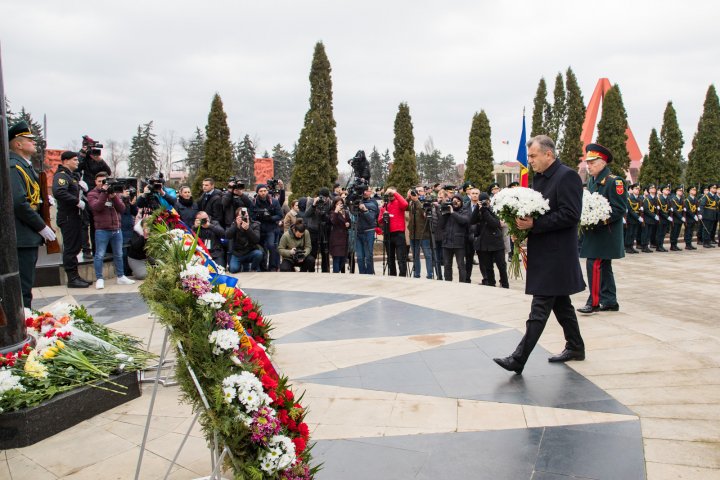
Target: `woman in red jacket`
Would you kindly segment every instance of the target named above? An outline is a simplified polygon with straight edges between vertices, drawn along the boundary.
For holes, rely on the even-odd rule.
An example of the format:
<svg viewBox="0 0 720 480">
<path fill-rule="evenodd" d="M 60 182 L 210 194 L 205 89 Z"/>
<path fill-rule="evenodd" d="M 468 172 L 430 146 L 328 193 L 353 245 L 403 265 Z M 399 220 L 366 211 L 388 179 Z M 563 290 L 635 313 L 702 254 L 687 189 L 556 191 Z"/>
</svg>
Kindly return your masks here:
<svg viewBox="0 0 720 480">
<path fill-rule="evenodd" d="M 383 229 L 384 240 L 386 244 L 388 259 L 388 275 L 393 276 L 397 276 L 397 270 L 395 262 L 397 257 L 397 265 L 399 269 L 400 276 L 404 277 L 407 276 L 407 248 L 405 236 L 405 212 L 408 207 L 408 202 L 396 191 L 395 187 L 387 187 L 384 198 L 385 202 L 379 213 L 378 222 Z"/>
</svg>

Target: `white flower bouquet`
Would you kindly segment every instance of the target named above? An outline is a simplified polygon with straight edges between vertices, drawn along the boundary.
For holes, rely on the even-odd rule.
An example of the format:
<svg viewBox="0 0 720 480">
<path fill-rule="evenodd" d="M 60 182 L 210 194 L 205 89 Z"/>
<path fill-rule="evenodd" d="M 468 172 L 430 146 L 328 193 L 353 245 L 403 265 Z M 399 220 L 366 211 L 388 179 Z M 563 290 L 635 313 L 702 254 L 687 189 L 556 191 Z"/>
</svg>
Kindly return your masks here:
<svg viewBox="0 0 720 480">
<path fill-rule="evenodd" d="M 522 254 L 524 264 L 526 264 L 526 255 L 522 245 L 529 234 L 529 230 L 520 230 L 516 225 L 515 219 L 529 217 L 537 218 L 549 210 L 549 201 L 538 192 L 532 189 L 523 187 L 515 188 L 506 188 L 494 195 L 491 201 L 491 206 L 496 215 L 507 224 L 510 234 L 514 239 L 514 248 L 509 267 L 509 274 L 514 278 L 521 278 L 520 258 Z"/>
<path fill-rule="evenodd" d="M 609 219 L 612 211 L 612 209 L 607 199 L 602 195 L 597 192 L 591 194 L 586 188 L 583 192 L 582 210 L 579 228 L 582 231 L 586 231 Z"/>
</svg>

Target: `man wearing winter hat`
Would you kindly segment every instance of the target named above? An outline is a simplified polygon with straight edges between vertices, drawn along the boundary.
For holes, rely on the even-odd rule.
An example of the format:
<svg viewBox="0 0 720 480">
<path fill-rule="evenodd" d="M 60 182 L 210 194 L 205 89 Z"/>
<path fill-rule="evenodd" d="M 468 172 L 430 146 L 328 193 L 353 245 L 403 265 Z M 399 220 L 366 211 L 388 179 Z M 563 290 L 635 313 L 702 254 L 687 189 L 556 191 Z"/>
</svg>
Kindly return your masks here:
<svg viewBox="0 0 720 480">
<path fill-rule="evenodd" d="M 22 121 L 9 128 L 9 166 L 10 184 L 13 202 L 20 281 L 24 307 L 31 308 L 32 296 L 32 289 L 35 278 L 35 269 L 38 257 L 38 247 L 46 241 L 54 241 L 56 237 L 52 229 L 46 225 L 39 212 L 41 199 L 39 178 L 30 161 L 32 155 L 36 153 L 35 136 L 26 122 Z"/>
<path fill-rule="evenodd" d="M 600 144 L 588 144 L 586 148 L 586 160 L 589 176 L 587 187 L 590 193 L 598 193 L 607 199 L 612 209 L 609 219 L 585 232 L 579 257 L 587 259 L 586 264 L 587 275 L 590 292 L 586 305 L 577 310 L 581 313 L 591 313 L 597 311 L 619 311 L 611 260 L 624 257 L 623 219 L 626 213 L 627 205 L 625 186 L 623 179 L 611 174 L 608 165 L 613 159 L 611 152 Z"/>
</svg>

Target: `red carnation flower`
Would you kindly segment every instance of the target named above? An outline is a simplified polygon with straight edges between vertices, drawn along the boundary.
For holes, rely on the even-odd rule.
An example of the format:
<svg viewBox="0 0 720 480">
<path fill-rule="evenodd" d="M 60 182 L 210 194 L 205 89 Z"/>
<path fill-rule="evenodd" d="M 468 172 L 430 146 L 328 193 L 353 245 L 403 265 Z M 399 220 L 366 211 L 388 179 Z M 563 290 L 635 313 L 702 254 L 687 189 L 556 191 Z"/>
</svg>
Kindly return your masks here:
<svg viewBox="0 0 720 480">
<path fill-rule="evenodd" d="M 287 424 L 288 429 L 292 431 L 295 431 L 297 428 L 297 423 L 291 418 L 289 418 Z"/>
<path fill-rule="evenodd" d="M 265 344 L 265 339 L 259 336 L 257 336 L 254 338 L 256 342 L 261 344 Z"/>
<path fill-rule="evenodd" d="M 25 322 L 26 327 L 33 327 L 34 322 L 33 318 L 27 318 L 26 317 Z"/>
<path fill-rule="evenodd" d="M 261 382 L 264 387 L 269 390 L 273 390 L 278 387 L 278 383 L 273 378 L 268 375 L 263 375 L 261 379 Z"/>
<path fill-rule="evenodd" d="M 296 454 L 300 454 L 305 450 L 306 446 L 306 441 L 302 438 L 293 438 L 292 440 L 295 446 Z"/>
<path fill-rule="evenodd" d="M 277 417 L 281 422 L 282 423 L 286 425 L 290 419 L 289 415 L 287 411 L 287 410 L 282 409 L 284 410 L 279 410 Z"/>
<path fill-rule="evenodd" d="M 307 424 L 303 422 L 298 425 L 298 431 L 303 437 L 308 438 L 309 436 L 309 428 Z"/>
<path fill-rule="evenodd" d="M 294 395 L 292 391 L 288 389 L 286 389 L 284 393 L 285 398 L 289 401 L 292 402 L 294 399 Z"/>
<path fill-rule="evenodd" d="M 256 312 L 254 311 L 253 311 L 248 314 L 248 318 L 251 320 L 255 320 L 257 317 L 258 316 Z"/>
<path fill-rule="evenodd" d="M 267 394 L 271 399 L 273 404 L 275 404 L 277 401 L 277 395 L 275 391 L 274 390 L 270 390 Z"/>
</svg>

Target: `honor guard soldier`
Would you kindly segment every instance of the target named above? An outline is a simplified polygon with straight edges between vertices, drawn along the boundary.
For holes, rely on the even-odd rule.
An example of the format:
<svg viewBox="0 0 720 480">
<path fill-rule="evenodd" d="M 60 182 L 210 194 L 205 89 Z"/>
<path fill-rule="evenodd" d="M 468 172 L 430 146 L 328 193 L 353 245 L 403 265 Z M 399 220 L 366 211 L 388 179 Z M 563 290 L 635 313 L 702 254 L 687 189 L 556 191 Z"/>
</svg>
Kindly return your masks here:
<svg viewBox="0 0 720 480">
<path fill-rule="evenodd" d="M 714 248 L 716 243 L 714 239 L 718 216 L 718 208 L 717 183 L 708 184 L 708 192 L 703 195 L 699 201 L 699 206 L 702 222 L 700 227 L 702 231 L 703 247 L 708 248 Z"/>
<path fill-rule="evenodd" d="M 645 226 L 645 228 L 642 232 L 642 251 L 646 253 L 652 253 L 650 246 L 656 247 L 656 236 L 659 219 L 656 194 L 657 190 L 655 184 L 651 184 L 646 187 L 648 192 L 643 201 L 643 215 Z"/>
<path fill-rule="evenodd" d="M 627 223 L 627 228 L 625 234 L 625 251 L 629 254 L 635 254 L 640 253 L 632 246 L 639 235 L 640 229 L 643 222 L 642 213 L 642 199 L 639 195 L 640 187 L 638 183 L 633 183 L 629 188 L 628 198 Z M 638 246 L 641 244 L 638 241 Z"/>
<path fill-rule="evenodd" d="M 19 274 L 24 307 L 30 309 L 32 300 L 32 289 L 35 278 L 35 270 L 38 257 L 38 248 L 46 241 L 54 241 L 56 237 L 52 229 L 46 225 L 39 212 L 41 197 L 39 178 L 30 161 L 32 155 L 36 153 L 35 137 L 27 123 L 22 121 L 8 129 L 10 150 L 9 157 L 9 166 L 10 184 L 13 201 L 19 270 Z"/>
<path fill-rule="evenodd" d="M 673 221 L 670 235 L 671 251 L 678 251 L 682 250 L 677 246 L 681 228 L 686 222 L 685 208 L 683 195 L 684 191 L 684 188 L 681 184 L 675 187 L 674 195 L 670 196 L 670 208 L 672 212 L 672 217 Z"/>
<path fill-rule="evenodd" d="M 609 219 L 602 224 L 589 229 L 585 233 L 579 257 L 587 259 L 586 266 L 590 294 L 585 306 L 578 309 L 579 313 L 591 313 L 595 311 L 618 311 L 619 307 L 611 261 L 624 257 L 623 219 L 626 213 L 628 203 L 623 179 L 611 174 L 608 165 L 613 159 L 611 152 L 600 144 L 588 144 L 586 148 L 586 161 L 589 175 L 587 188 L 590 193 L 598 193 L 607 199 L 612 209 Z"/>
<path fill-rule="evenodd" d="M 688 194 L 684 200 L 685 218 L 686 219 L 684 235 L 685 247 L 686 250 L 696 250 L 697 248 L 692 245 L 692 240 L 694 229 L 699 220 L 698 215 L 698 209 L 697 188 L 692 185 L 688 190 Z"/>
<path fill-rule="evenodd" d="M 661 195 L 660 193 L 657 198 L 659 221 L 657 229 L 656 251 L 661 252 L 667 252 L 668 250 L 664 248 L 664 240 L 673 223 L 672 211 L 671 211 L 669 194 L 670 194 L 671 187 L 669 184 L 662 187 Z"/>
<path fill-rule="evenodd" d="M 81 278 L 78 271 L 78 255 L 82 249 L 82 213 L 86 206 L 85 202 L 81 197 L 81 189 L 79 177 L 77 171 L 79 163 L 78 153 L 70 151 L 66 151 L 61 154 L 61 165 L 59 165 L 53 179 L 52 191 L 57 205 L 57 212 L 56 223 L 60 227 L 63 238 L 63 266 L 67 276 L 67 288 L 88 288 L 92 283 Z"/>
</svg>

